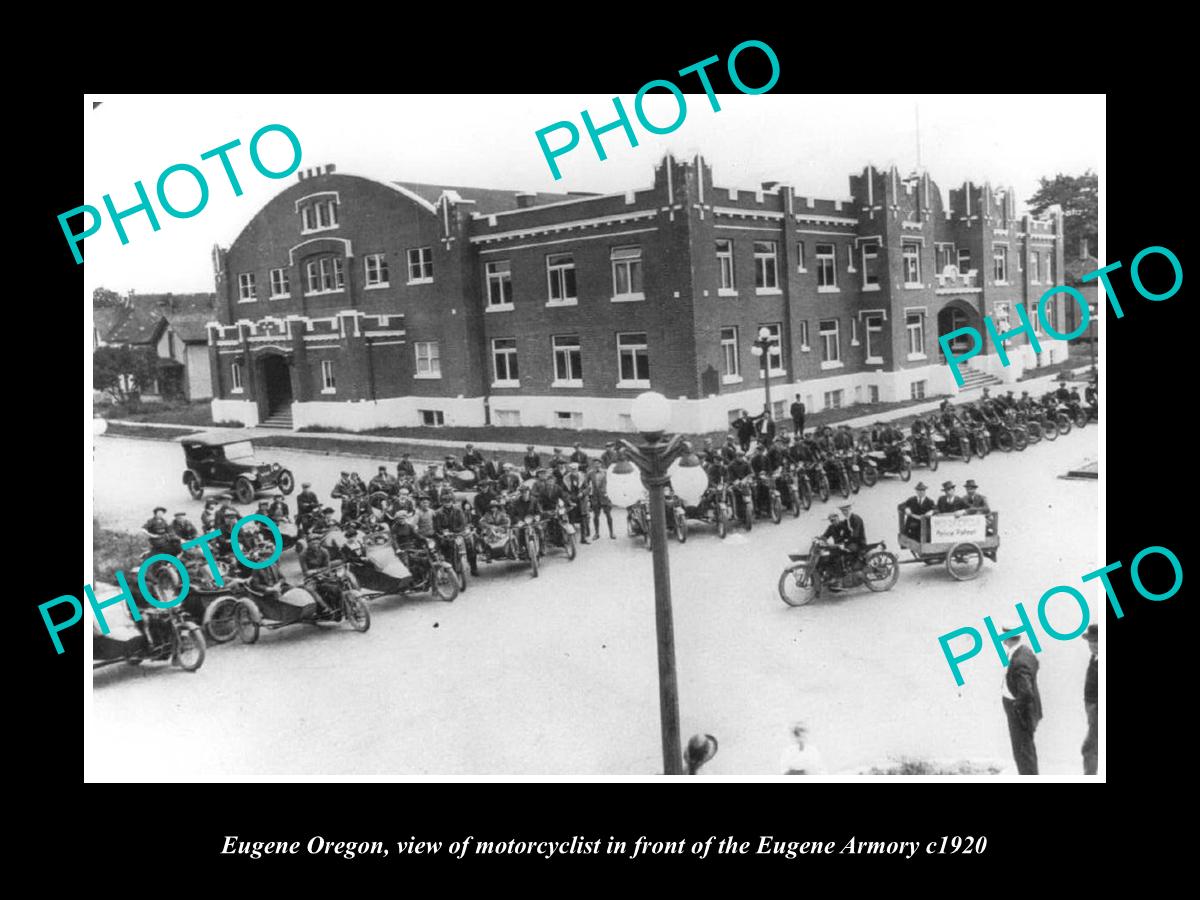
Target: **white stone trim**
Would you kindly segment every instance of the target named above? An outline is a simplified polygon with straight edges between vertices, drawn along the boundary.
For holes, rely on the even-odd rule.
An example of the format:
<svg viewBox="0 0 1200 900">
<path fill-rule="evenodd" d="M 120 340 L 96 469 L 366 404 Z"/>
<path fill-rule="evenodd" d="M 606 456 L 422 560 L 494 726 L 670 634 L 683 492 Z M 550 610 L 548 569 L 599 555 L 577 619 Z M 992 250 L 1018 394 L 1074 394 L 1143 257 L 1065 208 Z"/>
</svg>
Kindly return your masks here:
<svg viewBox="0 0 1200 900">
<path fill-rule="evenodd" d="M 340 198 L 338 190 L 324 190 L 305 195 L 295 201 L 295 212 L 299 213 L 301 204 L 319 197 L 332 195 L 340 207 Z M 336 226 L 327 226 L 327 229 L 313 229 L 313 231 L 322 230 L 327 230 Z"/>
<path fill-rule="evenodd" d="M 308 238 L 288 250 L 289 262 L 289 266 L 295 266 L 295 252 L 308 244 L 320 241 L 337 241 L 343 244 L 345 255 L 348 259 L 353 258 L 352 242 L 349 239 L 330 236 Z M 310 296 L 314 293 L 332 293 L 332 291 L 324 291 L 305 294 L 305 296 Z"/>
<path fill-rule="evenodd" d="M 549 224 L 508 231 L 470 237 L 471 244 L 485 243 L 536 236 L 581 228 L 593 228 L 611 224 L 623 224 L 627 222 L 654 218 L 659 214 L 653 210 L 633 211 L 580 220 L 573 220 L 561 223 Z"/>
<path fill-rule="evenodd" d="M 574 242 L 580 240 L 604 238 L 611 238 L 657 231 L 658 226 L 648 228 L 636 229 L 619 232 L 612 232 L 594 235 L 580 235 L 569 238 L 493 248 L 479 250 L 479 254 L 500 252 L 507 253 L 516 250 Z"/>
</svg>

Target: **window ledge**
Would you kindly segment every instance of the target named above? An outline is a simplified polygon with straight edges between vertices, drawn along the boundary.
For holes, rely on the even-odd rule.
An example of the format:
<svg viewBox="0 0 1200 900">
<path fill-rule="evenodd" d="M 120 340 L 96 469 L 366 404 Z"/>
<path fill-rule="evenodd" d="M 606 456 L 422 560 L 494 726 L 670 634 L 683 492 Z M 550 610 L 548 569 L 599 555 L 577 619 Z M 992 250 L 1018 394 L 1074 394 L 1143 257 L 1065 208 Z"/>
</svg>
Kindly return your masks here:
<svg viewBox="0 0 1200 900">
<path fill-rule="evenodd" d="M 345 292 L 345 288 L 338 288 L 329 290 L 311 291 L 308 292 L 304 295 L 308 297 L 317 296 L 324 296 L 336 294 L 340 294 Z"/>
<path fill-rule="evenodd" d="M 442 377 L 440 372 L 438 373 L 414 373 L 413 378 L 423 380 L 438 380 Z"/>
<path fill-rule="evenodd" d="M 722 375 L 722 384 L 728 385 L 729 384 L 738 384 L 743 383 L 743 377 L 740 375 Z"/>
<path fill-rule="evenodd" d="M 238 303 L 250 303 L 257 302 L 257 297 L 247 298 L 243 298 L 239 297 Z"/>
<path fill-rule="evenodd" d="M 877 283 L 873 284 L 865 284 L 861 287 L 862 292 L 876 292 L 881 290 L 881 286 Z"/>
<path fill-rule="evenodd" d="M 490 384 L 492 388 L 519 388 L 520 384 L 519 380 L 503 380 L 501 381 L 494 381 Z"/>
<path fill-rule="evenodd" d="M 635 293 L 614 295 L 610 298 L 611 302 L 638 302 L 646 300 L 643 292 L 637 292 Z"/>
<path fill-rule="evenodd" d="M 872 365 L 881 365 L 884 363 L 884 359 L 882 357 L 874 356 L 868 356 L 865 360 L 865 364 Z"/>
<path fill-rule="evenodd" d="M 511 303 L 506 303 L 502 304 L 496 304 L 490 305 L 485 308 L 485 313 L 491 313 L 509 311 L 514 311 L 514 305 Z"/>
<path fill-rule="evenodd" d="M 928 359 L 927 355 L 923 353 L 909 353 L 906 357 L 906 361 L 923 361 Z"/>
<path fill-rule="evenodd" d="M 844 363 L 836 360 L 834 361 L 822 361 L 819 367 L 823 370 L 827 370 L 836 369 L 844 367 Z"/>
<path fill-rule="evenodd" d="M 320 392 L 324 395 L 331 395 L 336 394 L 336 388 L 323 388 Z"/>
<path fill-rule="evenodd" d="M 857 273 L 858 269 L 851 267 L 850 267 L 846 269 L 847 273 Z"/>
<path fill-rule="evenodd" d="M 389 288 L 390 286 L 390 282 L 381 282 L 377 283 L 364 285 L 364 290 L 375 290 Z"/>
<path fill-rule="evenodd" d="M 291 299 L 291 293 L 286 293 L 284 294 L 272 294 L 268 297 L 271 300 Z"/>
<path fill-rule="evenodd" d="M 435 280 L 431 277 L 424 278 L 410 279 L 405 284 L 410 285 L 430 284 Z"/>
<path fill-rule="evenodd" d="M 230 391 L 231 394 L 244 394 L 244 388 L 237 387 L 239 388 L 232 388 Z"/>
<path fill-rule="evenodd" d="M 840 293 L 840 288 L 836 286 L 818 286 L 817 291 L 819 293 Z"/>
<path fill-rule="evenodd" d="M 777 287 L 772 288 L 770 287 L 756 287 L 755 292 L 756 296 L 771 296 L 782 295 L 782 290 Z"/>
<path fill-rule="evenodd" d="M 808 271 L 807 269 L 803 267 L 799 267 L 796 271 L 800 274 L 808 274 L 809 269 Z"/>
<path fill-rule="evenodd" d="M 570 298 L 565 300 L 548 300 L 545 305 L 547 307 L 561 307 L 578 306 L 578 298 Z"/>
<path fill-rule="evenodd" d="M 561 388 L 576 389 L 584 387 L 582 379 L 575 379 L 559 380 L 557 379 L 551 382 L 551 388 Z"/>
<path fill-rule="evenodd" d="M 771 378 L 782 377 L 787 377 L 787 370 L 781 369 L 771 369 L 768 374 Z M 759 380 L 763 380 L 764 376 L 761 367 L 758 374 Z"/>
<path fill-rule="evenodd" d="M 800 347 L 801 352 L 810 352 L 811 348 L 809 345 L 803 344 Z"/>
<path fill-rule="evenodd" d="M 301 229 L 300 233 L 303 235 L 307 235 L 321 233 L 340 229 L 340 224 L 337 225 L 334 225 L 309 229 Z"/>
<path fill-rule="evenodd" d="M 632 389 L 645 390 L 650 388 L 650 382 L 647 380 L 622 380 L 617 382 L 616 389 Z"/>
<path fill-rule="evenodd" d="M 913 283 L 906 282 L 904 285 L 904 289 L 909 290 L 913 290 L 924 289 L 926 286 L 922 283 Z"/>
<path fill-rule="evenodd" d="M 1009 286 L 1010 283 L 1006 280 L 998 280 L 993 282 L 993 286 Z"/>
<path fill-rule="evenodd" d="M 856 339 L 852 339 L 849 345 L 853 347 L 860 346 L 860 341 Z"/>
<path fill-rule="evenodd" d="M 720 288 L 717 293 L 719 297 L 732 297 L 736 298 L 738 295 L 738 291 L 734 288 Z"/>
</svg>

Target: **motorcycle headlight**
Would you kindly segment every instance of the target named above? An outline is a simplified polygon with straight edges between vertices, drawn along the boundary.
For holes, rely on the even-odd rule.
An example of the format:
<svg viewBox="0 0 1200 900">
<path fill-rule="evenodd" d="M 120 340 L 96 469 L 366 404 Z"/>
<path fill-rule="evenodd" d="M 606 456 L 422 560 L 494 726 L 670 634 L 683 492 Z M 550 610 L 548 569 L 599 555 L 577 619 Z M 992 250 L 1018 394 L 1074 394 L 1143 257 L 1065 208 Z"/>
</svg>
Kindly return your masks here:
<svg viewBox="0 0 1200 900">
<path fill-rule="evenodd" d="M 271 467 L 273 472 L 278 472 L 281 468 L 280 464 L 276 463 L 273 463 Z"/>
</svg>

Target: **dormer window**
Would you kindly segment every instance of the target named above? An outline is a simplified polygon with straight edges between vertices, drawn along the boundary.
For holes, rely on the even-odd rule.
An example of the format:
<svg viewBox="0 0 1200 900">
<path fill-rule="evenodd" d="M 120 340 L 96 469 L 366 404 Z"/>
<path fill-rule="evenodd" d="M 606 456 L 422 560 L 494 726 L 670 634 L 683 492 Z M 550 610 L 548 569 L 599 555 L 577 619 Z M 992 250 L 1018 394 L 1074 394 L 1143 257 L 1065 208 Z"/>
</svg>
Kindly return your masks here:
<svg viewBox="0 0 1200 900">
<path fill-rule="evenodd" d="M 335 229 L 339 224 L 338 213 L 339 197 L 335 191 L 312 195 L 302 198 L 296 204 L 297 211 L 301 218 L 301 233 L 309 233 Z"/>
</svg>

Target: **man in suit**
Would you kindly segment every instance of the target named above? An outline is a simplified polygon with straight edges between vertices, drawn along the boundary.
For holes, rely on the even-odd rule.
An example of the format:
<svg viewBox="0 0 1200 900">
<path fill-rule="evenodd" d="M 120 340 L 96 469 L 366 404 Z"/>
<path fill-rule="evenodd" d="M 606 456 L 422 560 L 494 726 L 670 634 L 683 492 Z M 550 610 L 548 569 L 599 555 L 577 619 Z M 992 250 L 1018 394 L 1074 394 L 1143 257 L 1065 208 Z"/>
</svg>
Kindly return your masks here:
<svg viewBox="0 0 1200 900">
<path fill-rule="evenodd" d="M 806 413 L 806 408 L 801 399 L 801 395 L 797 393 L 793 402 L 790 407 L 790 412 L 793 423 L 793 429 L 794 433 L 799 435 L 803 433 Z"/>
<path fill-rule="evenodd" d="M 525 469 L 524 473 L 526 478 L 531 478 L 535 477 L 537 471 L 541 466 L 541 457 L 535 450 L 534 445 L 528 445 L 523 461 Z"/>
<path fill-rule="evenodd" d="M 846 534 L 845 541 L 847 549 L 857 557 L 863 550 L 867 543 L 863 519 L 853 511 L 852 503 L 845 503 L 838 507 L 845 521 Z"/>
<path fill-rule="evenodd" d="M 911 539 L 920 540 L 921 534 L 921 521 L 923 517 L 933 513 L 936 507 L 933 501 L 926 496 L 927 486 L 923 482 L 919 482 L 915 487 L 916 494 L 898 506 L 903 515 L 903 533 Z"/>
<path fill-rule="evenodd" d="M 1098 663 L 1098 626 L 1093 624 L 1088 626 L 1084 636 L 1089 646 L 1091 656 L 1085 679 L 1084 694 L 1084 702 L 1088 723 L 1088 732 L 1081 748 L 1085 775 L 1096 775 L 1098 766 L 1098 740 L 1097 731 L 1098 709 L 1097 677 Z"/>
<path fill-rule="evenodd" d="M 764 403 L 763 412 L 754 418 L 754 423 L 755 435 L 760 442 L 766 444 L 770 444 L 774 439 L 776 431 L 776 426 L 769 407 Z"/>
<path fill-rule="evenodd" d="M 751 444 L 755 439 L 756 430 L 754 418 L 749 415 L 744 409 L 742 415 L 731 423 L 736 432 L 737 436 L 738 442 L 743 452 L 748 451 Z"/>
<path fill-rule="evenodd" d="M 1037 682 L 1038 661 L 1034 653 L 1025 643 L 1021 632 L 1004 639 L 1008 663 L 1002 683 L 1002 704 L 1007 719 L 1012 749 L 1018 772 L 1022 775 L 1038 775 L 1038 767 L 1034 733 L 1042 717 L 1042 707 Z M 1010 633 L 1022 626 L 1010 623 L 1004 627 L 1004 633 Z"/>
<path fill-rule="evenodd" d="M 942 484 L 943 495 L 939 497 L 936 506 L 936 512 L 939 514 L 960 514 L 964 510 L 964 506 L 962 498 L 958 497 L 955 492 L 956 486 L 953 482 L 947 481 Z"/>
</svg>

